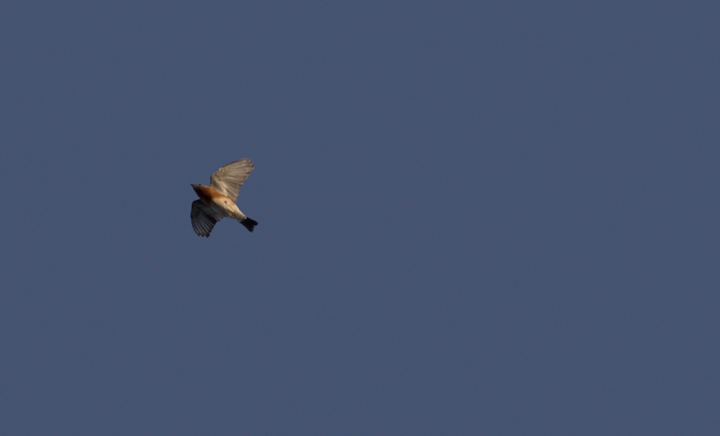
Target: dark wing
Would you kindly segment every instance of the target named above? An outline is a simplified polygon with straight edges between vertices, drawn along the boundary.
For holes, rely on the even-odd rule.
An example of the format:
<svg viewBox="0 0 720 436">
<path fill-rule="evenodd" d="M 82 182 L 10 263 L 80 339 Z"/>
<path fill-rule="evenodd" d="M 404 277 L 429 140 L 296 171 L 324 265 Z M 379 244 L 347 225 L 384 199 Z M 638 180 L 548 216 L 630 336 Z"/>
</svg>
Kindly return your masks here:
<svg viewBox="0 0 720 436">
<path fill-rule="evenodd" d="M 249 158 L 245 158 L 233 162 L 222 167 L 211 176 L 211 182 L 210 186 L 222 194 L 236 201 L 238 194 L 240 188 L 254 167 L 253 164 Z"/>
<path fill-rule="evenodd" d="M 193 229 L 198 236 L 209 237 L 210 234 L 215 224 L 222 218 L 214 213 L 211 208 L 207 207 L 201 200 L 197 200 L 192 203 L 191 214 L 191 221 Z"/>
</svg>

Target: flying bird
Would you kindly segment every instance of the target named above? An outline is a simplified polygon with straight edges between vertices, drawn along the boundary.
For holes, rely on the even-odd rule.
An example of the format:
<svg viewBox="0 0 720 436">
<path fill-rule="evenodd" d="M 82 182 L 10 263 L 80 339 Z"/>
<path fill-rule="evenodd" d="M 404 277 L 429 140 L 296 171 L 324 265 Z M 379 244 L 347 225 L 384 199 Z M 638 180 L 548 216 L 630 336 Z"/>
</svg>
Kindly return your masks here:
<svg viewBox="0 0 720 436">
<path fill-rule="evenodd" d="M 254 166 L 249 158 L 244 158 L 230 163 L 222 167 L 212 174 L 210 186 L 199 184 L 190 184 L 200 199 L 192 202 L 191 217 L 192 226 L 196 234 L 203 237 L 208 237 L 216 223 L 223 218 L 232 218 L 239 222 L 251 232 L 258 223 L 241 212 L 236 204 L 238 192 Z"/>
</svg>

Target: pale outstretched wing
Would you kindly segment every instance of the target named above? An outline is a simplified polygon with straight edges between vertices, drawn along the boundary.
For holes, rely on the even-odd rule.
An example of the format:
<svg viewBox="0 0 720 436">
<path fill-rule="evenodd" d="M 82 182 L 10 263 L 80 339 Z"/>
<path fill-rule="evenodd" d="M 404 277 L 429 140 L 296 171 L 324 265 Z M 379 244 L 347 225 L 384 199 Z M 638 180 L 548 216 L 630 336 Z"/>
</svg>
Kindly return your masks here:
<svg viewBox="0 0 720 436">
<path fill-rule="evenodd" d="M 245 158 L 233 162 L 222 167 L 211 176 L 211 182 L 210 186 L 222 194 L 236 201 L 238 194 L 240 188 L 254 167 L 253 164 L 249 158 Z"/>
<path fill-rule="evenodd" d="M 193 229 L 198 236 L 209 237 L 210 234 L 214 226 L 222 217 L 218 216 L 212 209 L 208 207 L 200 200 L 197 200 L 192 203 L 191 214 L 191 221 Z"/>
</svg>

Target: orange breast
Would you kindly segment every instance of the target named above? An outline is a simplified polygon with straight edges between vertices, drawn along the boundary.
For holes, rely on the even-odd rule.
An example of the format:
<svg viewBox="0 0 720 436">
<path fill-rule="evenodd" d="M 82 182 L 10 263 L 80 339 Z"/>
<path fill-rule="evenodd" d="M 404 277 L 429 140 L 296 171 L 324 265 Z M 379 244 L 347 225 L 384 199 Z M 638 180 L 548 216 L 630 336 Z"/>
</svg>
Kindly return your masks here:
<svg viewBox="0 0 720 436">
<path fill-rule="evenodd" d="M 198 189 L 195 189 L 196 193 L 203 203 L 209 206 L 212 204 L 212 199 L 218 197 L 223 197 L 218 191 L 211 187 L 207 186 L 203 186 Z"/>
</svg>

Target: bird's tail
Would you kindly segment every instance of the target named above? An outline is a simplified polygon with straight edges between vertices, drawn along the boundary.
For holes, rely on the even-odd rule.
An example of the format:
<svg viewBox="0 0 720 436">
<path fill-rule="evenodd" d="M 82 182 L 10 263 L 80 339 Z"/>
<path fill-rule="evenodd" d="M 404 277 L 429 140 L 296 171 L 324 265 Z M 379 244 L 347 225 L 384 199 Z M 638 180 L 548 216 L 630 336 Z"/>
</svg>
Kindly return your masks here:
<svg viewBox="0 0 720 436">
<path fill-rule="evenodd" d="M 254 228 L 258 223 L 258 222 L 254 220 L 247 217 L 245 219 L 239 220 L 238 221 L 246 228 L 251 232 L 253 232 Z"/>
</svg>

